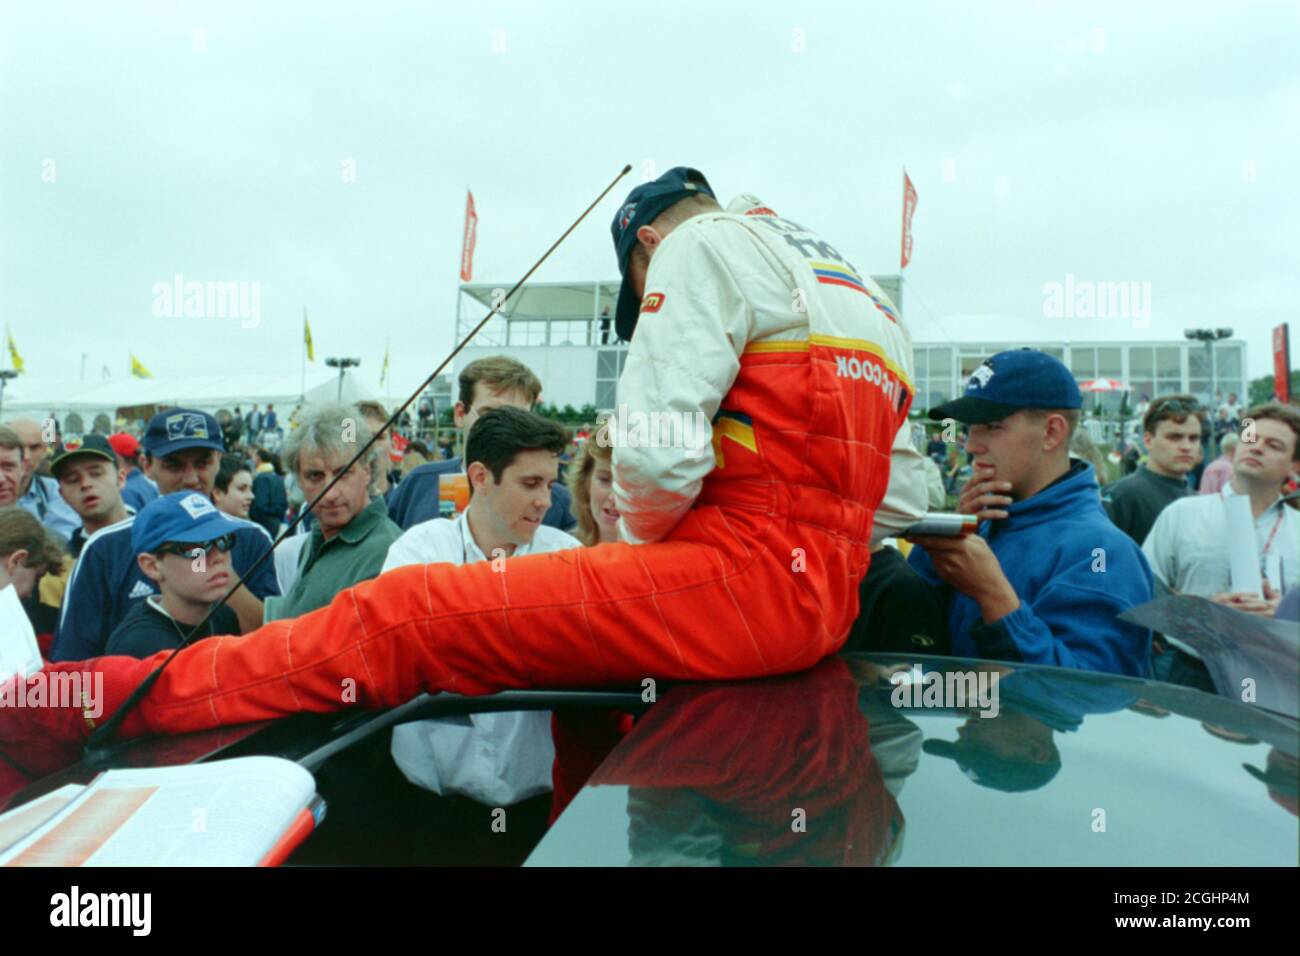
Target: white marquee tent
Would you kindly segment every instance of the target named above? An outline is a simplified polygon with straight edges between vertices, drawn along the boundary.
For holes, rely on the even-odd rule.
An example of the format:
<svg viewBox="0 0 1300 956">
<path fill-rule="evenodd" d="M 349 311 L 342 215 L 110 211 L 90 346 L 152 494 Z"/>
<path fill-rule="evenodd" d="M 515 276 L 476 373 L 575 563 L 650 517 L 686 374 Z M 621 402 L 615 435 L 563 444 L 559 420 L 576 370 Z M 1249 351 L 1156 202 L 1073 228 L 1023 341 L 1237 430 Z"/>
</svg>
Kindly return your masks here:
<svg viewBox="0 0 1300 956">
<path fill-rule="evenodd" d="M 246 413 L 252 405 L 274 404 L 286 416 L 304 396 L 301 373 L 274 375 L 238 373 L 159 378 L 115 378 L 96 382 L 19 377 L 8 381 L 3 394 L 3 416 L 26 414 L 36 417 L 54 412 L 61 419 L 72 411 L 88 417 L 104 412 L 111 417 L 117 409 L 153 405 L 193 407 L 212 412 L 220 408 L 232 409 L 238 404 Z M 319 371 L 307 375 L 305 397 L 307 403 L 336 401 L 340 379 L 335 371 Z M 376 396 L 353 375 L 344 374 L 341 400 L 350 403 Z"/>
</svg>

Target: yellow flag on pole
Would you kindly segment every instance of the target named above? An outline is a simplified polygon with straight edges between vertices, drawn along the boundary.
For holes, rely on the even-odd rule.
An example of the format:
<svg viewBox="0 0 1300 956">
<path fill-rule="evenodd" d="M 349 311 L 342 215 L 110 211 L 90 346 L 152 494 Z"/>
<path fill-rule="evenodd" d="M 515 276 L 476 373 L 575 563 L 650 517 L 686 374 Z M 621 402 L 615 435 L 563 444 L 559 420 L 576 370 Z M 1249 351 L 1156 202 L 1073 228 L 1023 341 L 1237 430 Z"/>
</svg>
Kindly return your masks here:
<svg viewBox="0 0 1300 956">
<path fill-rule="evenodd" d="M 145 378 L 151 378 L 152 374 L 147 369 L 133 354 L 129 352 L 131 361 L 131 374 L 136 377 Z"/>
<path fill-rule="evenodd" d="M 386 340 L 386 346 L 379 384 L 381 388 L 384 387 L 387 381 L 389 369 L 389 347 Z"/>
<path fill-rule="evenodd" d="M 9 352 L 13 369 L 15 372 L 22 373 L 24 366 L 24 361 L 18 351 L 12 335 L 6 326 L 7 345 Z"/>
<path fill-rule="evenodd" d="M 314 361 L 314 346 L 306 309 L 304 307 L 304 344 L 308 361 Z"/>
</svg>

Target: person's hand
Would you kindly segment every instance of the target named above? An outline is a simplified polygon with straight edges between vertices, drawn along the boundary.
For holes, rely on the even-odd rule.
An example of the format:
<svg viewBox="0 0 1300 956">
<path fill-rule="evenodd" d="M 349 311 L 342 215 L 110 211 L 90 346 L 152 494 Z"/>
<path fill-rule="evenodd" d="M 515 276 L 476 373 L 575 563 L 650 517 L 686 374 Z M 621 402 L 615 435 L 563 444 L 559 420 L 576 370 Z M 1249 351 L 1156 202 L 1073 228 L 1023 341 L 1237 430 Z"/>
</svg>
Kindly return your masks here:
<svg viewBox="0 0 1300 956">
<path fill-rule="evenodd" d="M 985 623 L 992 623 L 1013 612 L 1019 607 L 1020 601 L 985 539 L 974 534 L 960 537 L 919 536 L 908 539 L 926 550 L 939 576 L 955 589 L 978 603 Z"/>
<path fill-rule="evenodd" d="M 1011 486 L 1010 482 L 994 479 L 995 470 L 993 465 L 973 463 L 971 476 L 961 490 L 956 508 L 958 513 L 976 515 L 980 521 L 1007 517 L 1007 512 L 999 507 L 1011 504 L 1013 500 L 1006 492 L 1010 491 Z"/>
<path fill-rule="evenodd" d="M 1274 616 L 1282 596 L 1264 580 L 1264 597 L 1248 592 L 1226 592 L 1214 595 L 1208 600 L 1247 613 L 1270 617 Z"/>
</svg>

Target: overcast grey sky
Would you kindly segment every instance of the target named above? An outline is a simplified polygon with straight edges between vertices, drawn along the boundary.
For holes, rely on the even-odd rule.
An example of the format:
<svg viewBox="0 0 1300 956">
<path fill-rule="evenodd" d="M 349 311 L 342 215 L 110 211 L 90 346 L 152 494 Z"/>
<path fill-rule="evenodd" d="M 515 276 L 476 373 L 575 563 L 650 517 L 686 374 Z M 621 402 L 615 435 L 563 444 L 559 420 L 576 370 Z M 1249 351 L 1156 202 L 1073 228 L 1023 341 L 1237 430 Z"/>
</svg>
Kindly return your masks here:
<svg viewBox="0 0 1300 956">
<path fill-rule="evenodd" d="M 450 348 L 465 191 L 472 186 L 480 218 L 475 280 L 511 284 L 628 161 L 632 174 L 536 276 L 545 280 L 616 277 L 608 228 L 619 199 L 644 173 L 686 163 L 703 169 L 724 201 L 745 190 L 821 233 L 865 272 L 897 271 L 903 166 L 920 192 L 905 311 L 916 340 L 1173 339 L 1187 326 L 1231 326 L 1247 341 L 1250 377 L 1270 373 L 1269 328 L 1296 316 L 1300 295 L 1300 10 L 1296 3 L 853 3 L 657 2 L 626 9 L 607 3 L 60 2 L 0 3 L 0 306 L 32 376 L 75 375 L 85 351 L 89 378 L 105 364 L 125 376 L 128 347 L 156 374 L 298 369 L 302 305 L 309 306 L 318 355 L 356 354 L 373 386 L 390 337 L 395 390 L 411 389 Z M 261 325 L 243 329 L 238 318 L 156 318 L 153 285 L 181 273 L 187 280 L 260 282 Z M 1045 318 L 1044 284 L 1074 280 L 1151 282 L 1152 320 Z"/>
</svg>

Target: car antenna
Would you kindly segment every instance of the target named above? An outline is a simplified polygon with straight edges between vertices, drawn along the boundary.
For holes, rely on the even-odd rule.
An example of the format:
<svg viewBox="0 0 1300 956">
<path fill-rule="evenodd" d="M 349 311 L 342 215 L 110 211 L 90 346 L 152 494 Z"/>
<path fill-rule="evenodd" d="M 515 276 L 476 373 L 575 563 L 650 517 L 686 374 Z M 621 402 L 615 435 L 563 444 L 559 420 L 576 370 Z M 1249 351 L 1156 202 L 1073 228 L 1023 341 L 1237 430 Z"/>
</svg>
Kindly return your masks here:
<svg viewBox="0 0 1300 956">
<path fill-rule="evenodd" d="M 181 644 L 136 687 L 115 713 L 89 735 L 83 753 L 83 758 L 91 767 L 106 764 L 124 742 L 114 740 L 114 735 L 131 710 L 156 682 L 165 668 L 222 607 L 273 553 L 276 547 L 291 534 L 303 519 L 331 490 L 338 481 L 368 452 L 380 435 L 392 427 L 409 406 L 429 387 L 470 341 L 534 273 L 633 167 L 627 163 L 619 173 L 499 301 L 495 301 L 489 311 L 391 416 L 383 427 L 373 433 L 370 439 L 358 451 L 345 468 L 340 469 L 311 502 L 307 503 L 274 540 L 270 549 L 263 553 L 212 607 L 204 618 L 194 625 Z"/>
</svg>

